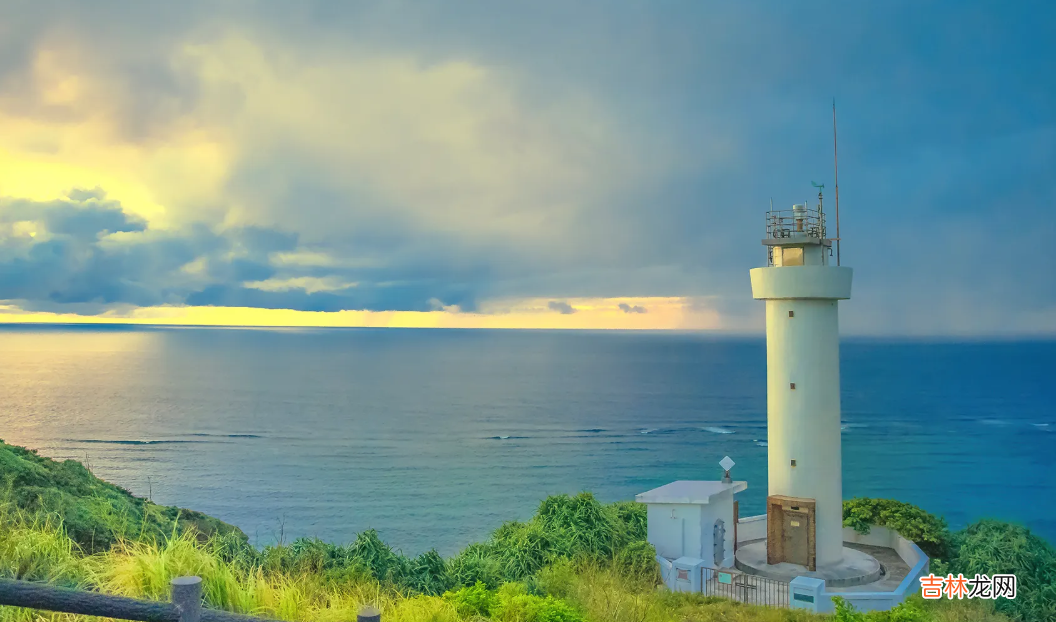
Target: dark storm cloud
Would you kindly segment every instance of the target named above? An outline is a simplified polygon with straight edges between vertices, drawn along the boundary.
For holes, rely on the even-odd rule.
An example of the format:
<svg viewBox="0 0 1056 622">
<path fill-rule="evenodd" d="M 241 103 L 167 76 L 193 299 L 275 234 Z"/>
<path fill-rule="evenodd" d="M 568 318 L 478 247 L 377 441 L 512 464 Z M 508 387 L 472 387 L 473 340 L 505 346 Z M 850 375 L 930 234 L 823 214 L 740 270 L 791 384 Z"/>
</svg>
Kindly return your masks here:
<svg viewBox="0 0 1056 622">
<path fill-rule="evenodd" d="M 620 303 L 619 307 L 624 313 L 631 314 L 642 314 L 647 313 L 647 308 L 637 305 L 629 305 L 626 303 Z"/>
<path fill-rule="evenodd" d="M 180 270 L 200 258 L 213 278 L 248 279 L 268 278 L 273 272 L 265 257 L 269 249 L 283 250 L 291 247 L 287 236 L 281 233 L 248 229 L 235 229 L 222 236 L 203 226 L 193 226 L 179 232 L 149 232 L 144 223 L 125 214 L 119 203 L 105 200 L 101 190 L 69 192 L 68 200 L 37 202 L 22 200 L 0 200 L 0 223 L 37 222 L 44 224 L 45 233 L 34 238 L 18 236 L 8 238 L 0 248 L 0 299 L 25 301 L 25 308 L 56 310 L 61 305 L 79 303 L 149 305 L 182 303 L 188 292 L 188 277 Z M 227 253 L 246 244 L 259 259 L 226 258 Z M 137 235 L 119 240 L 106 239 L 112 233 L 133 233 Z"/>
<path fill-rule="evenodd" d="M 548 304 L 548 308 L 561 314 L 573 314 L 577 310 L 568 303 L 564 301 L 550 301 Z"/>
<path fill-rule="evenodd" d="M 297 249 L 298 235 L 261 227 L 234 227 L 219 232 L 200 224 L 176 231 L 149 232 L 143 224 L 128 217 L 117 202 L 97 203 L 105 195 L 98 191 L 71 191 L 67 200 L 44 202 L 0 200 L 0 225 L 18 222 L 47 222 L 47 234 L 36 238 L 8 237 L 0 248 L 0 300 L 15 301 L 25 310 L 102 313 L 106 306 L 146 306 L 176 304 L 252 307 L 309 311 L 370 310 L 433 310 L 436 301 L 470 311 L 476 309 L 478 285 L 473 284 L 474 271 L 463 272 L 464 283 L 434 278 L 451 274 L 450 267 L 426 269 L 412 261 L 360 268 L 276 267 L 269 261 L 272 254 Z M 284 291 L 266 291 L 244 285 L 251 282 L 314 276 L 364 281 L 335 291 L 309 292 L 297 286 Z M 107 233 L 128 232 L 137 234 L 117 240 L 106 239 Z M 429 263 L 428 256 L 417 261 Z"/>
<path fill-rule="evenodd" d="M 77 190 L 70 193 L 69 200 L 60 200 L 43 203 L 19 200 L 0 201 L 0 223 L 8 223 L 20 221 L 38 221 L 43 223 L 49 233 L 77 238 L 95 239 L 100 236 L 120 232 L 136 232 L 145 230 L 146 224 L 142 220 L 130 217 L 123 212 L 119 204 L 105 201 L 105 195 L 100 189 L 91 191 Z"/>
</svg>

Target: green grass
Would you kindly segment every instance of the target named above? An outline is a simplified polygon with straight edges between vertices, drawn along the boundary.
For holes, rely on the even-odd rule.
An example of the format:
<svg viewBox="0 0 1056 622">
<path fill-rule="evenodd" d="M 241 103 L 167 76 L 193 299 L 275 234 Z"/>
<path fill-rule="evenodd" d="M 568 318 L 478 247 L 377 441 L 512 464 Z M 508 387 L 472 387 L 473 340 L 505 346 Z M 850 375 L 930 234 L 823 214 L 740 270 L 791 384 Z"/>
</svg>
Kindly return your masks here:
<svg viewBox="0 0 1056 622">
<path fill-rule="evenodd" d="M 346 622 L 353 619 L 360 606 L 370 604 L 381 608 L 385 622 L 494 620 L 504 622 L 788 622 L 833 619 L 796 610 L 765 608 L 702 595 L 674 594 L 660 587 L 654 548 L 646 542 L 645 506 L 629 503 L 602 504 L 589 493 L 548 497 L 529 521 L 504 523 L 485 541 L 470 546 L 449 560 L 432 551 L 410 558 L 393 551 L 371 530 L 344 547 L 309 538 L 256 550 L 238 530 L 198 513 L 184 523 L 183 514 L 155 506 L 91 476 L 83 467 L 50 461 L 27 451 L 0 444 L 0 475 L 9 483 L 0 501 L 0 576 L 48 582 L 137 598 L 167 600 L 171 578 L 184 575 L 200 575 L 209 607 L 294 621 Z M 926 602 L 918 599 L 892 612 L 864 615 L 845 609 L 836 618 L 849 622 L 1006 622 L 1010 619 L 984 601 Z M 0 607 L 0 622 L 58 621 L 89 622 L 85 617 Z M 56 487 L 48 494 L 43 489 L 50 483 Z M 33 494 L 21 487 L 30 481 Z M 42 496 L 62 502 L 41 502 Z"/>
</svg>

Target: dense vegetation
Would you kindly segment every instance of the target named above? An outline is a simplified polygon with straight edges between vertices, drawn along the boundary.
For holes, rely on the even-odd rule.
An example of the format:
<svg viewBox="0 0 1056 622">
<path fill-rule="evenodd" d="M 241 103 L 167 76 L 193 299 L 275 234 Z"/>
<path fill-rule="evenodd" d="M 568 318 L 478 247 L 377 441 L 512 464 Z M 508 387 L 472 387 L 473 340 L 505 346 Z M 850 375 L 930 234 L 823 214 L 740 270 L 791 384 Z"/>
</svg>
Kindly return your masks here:
<svg viewBox="0 0 1056 622">
<path fill-rule="evenodd" d="M 589 494 L 548 497 L 529 521 L 505 523 L 485 542 L 472 545 L 450 560 L 432 551 L 408 559 L 384 544 L 373 530 L 365 532 L 343 547 L 308 538 L 255 550 L 239 530 L 209 517 L 154 505 L 97 479 L 76 462 L 55 462 L 31 452 L 0 443 L 0 478 L 8 492 L 0 500 L 0 576 L 36 580 L 142 598 L 165 599 L 170 578 L 191 573 L 203 577 L 209 606 L 294 620 L 345 622 L 354 618 L 358 606 L 367 602 L 381 606 L 386 622 L 413 621 L 463 622 L 484 619 L 512 622 L 806 621 L 827 619 L 797 610 L 768 609 L 700 595 L 674 594 L 659 588 L 654 552 L 645 539 L 645 508 L 633 503 L 602 504 Z M 985 601 L 926 602 L 916 597 L 894 611 L 863 615 L 843 607 L 836 619 L 879 622 L 1007 621 Z M 0 607 L 0 622 L 35 622 L 42 619 L 87 622 L 86 618 Z M 975 561 L 979 548 L 967 530 L 946 538 L 948 549 Z M 1032 607 L 1044 607 L 1046 591 L 1037 584 Z M 1008 611 L 1023 621 L 1052 619 L 1027 617 L 1017 609 Z M 1020 557 L 1011 556 L 1007 568 L 1019 567 Z M 860 512 L 866 512 L 869 500 L 857 500 Z"/>
</svg>

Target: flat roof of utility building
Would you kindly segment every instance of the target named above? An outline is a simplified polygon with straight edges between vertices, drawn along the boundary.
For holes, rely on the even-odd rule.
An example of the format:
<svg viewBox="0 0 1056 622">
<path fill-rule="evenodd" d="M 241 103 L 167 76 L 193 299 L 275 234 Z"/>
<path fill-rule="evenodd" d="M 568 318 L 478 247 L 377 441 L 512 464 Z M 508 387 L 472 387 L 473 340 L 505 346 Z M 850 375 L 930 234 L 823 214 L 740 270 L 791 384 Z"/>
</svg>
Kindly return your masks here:
<svg viewBox="0 0 1056 622">
<path fill-rule="evenodd" d="M 747 481 L 736 481 L 729 483 L 724 483 L 720 481 L 701 481 L 679 480 L 643 493 L 636 495 L 636 502 L 651 504 L 691 504 L 700 505 L 709 503 L 713 497 L 729 490 L 735 493 L 745 490 L 747 486 Z"/>
</svg>

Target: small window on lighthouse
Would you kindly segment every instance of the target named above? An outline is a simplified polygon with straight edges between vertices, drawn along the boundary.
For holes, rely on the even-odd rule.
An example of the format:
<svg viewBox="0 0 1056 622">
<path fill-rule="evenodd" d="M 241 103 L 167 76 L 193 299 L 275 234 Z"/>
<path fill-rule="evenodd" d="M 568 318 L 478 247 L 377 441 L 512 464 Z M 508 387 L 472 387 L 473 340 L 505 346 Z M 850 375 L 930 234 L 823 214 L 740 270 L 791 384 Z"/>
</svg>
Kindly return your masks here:
<svg viewBox="0 0 1056 622">
<path fill-rule="evenodd" d="M 800 266 L 804 265 L 804 252 L 802 247 L 790 247 L 782 249 L 782 266 Z"/>
<path fill-rule="evenodd" d="M 791 311 L 791 309 L 788 313 L 788 317 L 794 317 L 794 311 Z"/>
<path fill-rule="evenodd" d="M 791 462 L 791 467 L 795 467 L 796 465 L 796 461 L 795 459 L 791 459 L 790 464 Z M 799 509 L 797 508 L 792 508 L 795 509 Z"/>
<path fill-rule="evenodd" d="M 790 388 L 791 390 L 795 390 L 796 386 L 795 387 L 795 383 L 790 383 Z"/>
</svg>

